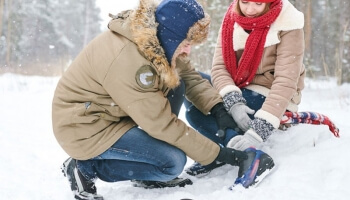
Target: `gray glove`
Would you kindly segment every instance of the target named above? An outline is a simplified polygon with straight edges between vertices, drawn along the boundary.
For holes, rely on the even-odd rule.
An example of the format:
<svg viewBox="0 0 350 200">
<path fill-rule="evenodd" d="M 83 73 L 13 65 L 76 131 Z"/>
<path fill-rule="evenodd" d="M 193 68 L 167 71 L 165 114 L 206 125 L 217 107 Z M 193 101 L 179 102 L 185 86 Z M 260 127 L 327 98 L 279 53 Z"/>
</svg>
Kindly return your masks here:
<svg viewBox="0 0 350 200">
<path fill-rule="evenodd" d="M 239 92 L 235 91 L 233 92 L 227 93 L 223 98 L 225 108 L 229 113 L 237 124 L 240 129 L 244 132 L 248 130 L 249 128 L 249 123 L 251 120 L 248 114 L 253 114 L 256 112 L 255 111 L 251 109 L 246 105 L 246 101 L 242 95 Z"/>
<path fill-rule="evenodd" d="M 256 112 L 248 107 L 248 106 L 241 102 L 235 104 L 230 108 L 229 113 L 235 121 L 240 129 L 243 131 L 247 131 L 249 128 L 249 123 L 251 120 L 251 118 L 247 115 L 249 114 L 253 114 Z"/>
<path fill-rule="evenodd" d="M 227 147 L 235 149 L 242 151 L 250 147 L 256 147 L 261 143 L 263 142 L 262 138 L 252 129 L 250 129 L 243 135 L 239 135 L 234 137 L 227 143 Z"/>
<path fill-rule="evenodd" d="M 239 135 L 234 137 L 228 142 L 227 147 L 229 147 L 234 149 L 243 151 L 246 149 L 250 147 L 255 147 L 259 145 L 261 143 L 267 140 L 269 136 L 273 133 L 274 129 L 273 125 L 265 120 L 264 119 L 256 118 L 249 123 L 251 127 L 244 135 Z"/>
</svg>

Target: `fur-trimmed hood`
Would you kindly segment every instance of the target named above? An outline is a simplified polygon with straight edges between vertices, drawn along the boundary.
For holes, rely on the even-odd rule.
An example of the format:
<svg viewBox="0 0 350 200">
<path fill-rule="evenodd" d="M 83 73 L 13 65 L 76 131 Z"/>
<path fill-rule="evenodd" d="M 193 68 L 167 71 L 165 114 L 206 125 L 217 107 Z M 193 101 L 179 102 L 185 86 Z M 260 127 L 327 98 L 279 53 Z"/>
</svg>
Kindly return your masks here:
<svg viewBox="0 0 350 200">
<path fill-rule="evenodd" d="M 157 28 L 158 24 L 155 18 L 155 13 L 160 1 L 154 0 L 140 0 L 138 7 L 135 9 L 122 12 L 115 16 L 113 15 L 109 15 L 113 18 L 110 22 L 108 26 L 111 31 L 116 32 L 126 37 L 137 45 L 140 52 L 148 60 L 154 64 L 159 73 L 161 78 L 168 87 L 173 88 L 179 85 L 180 78 L 176 69 L 176 58 L 177 52 L 175 52 L 171 63 L 168 62 L 163 48 L 160 44 L 159 40 L 157 37 Z M 186 40 L 193 44 L 199 44 L 205 41 L 208 35 L 210 22 L 210 17 L 206 13 L 204 18 L 193 25 L 188 32 Z"/>
</svg>

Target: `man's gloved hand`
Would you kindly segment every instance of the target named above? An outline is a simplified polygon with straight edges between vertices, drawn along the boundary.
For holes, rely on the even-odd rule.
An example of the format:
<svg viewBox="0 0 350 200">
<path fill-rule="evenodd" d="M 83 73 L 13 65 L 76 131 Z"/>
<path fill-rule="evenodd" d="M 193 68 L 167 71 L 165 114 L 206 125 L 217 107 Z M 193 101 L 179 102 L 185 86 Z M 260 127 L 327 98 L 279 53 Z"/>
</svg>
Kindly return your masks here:
<svg viewBox="0 0 350 200">
<path fill-rule="evenodd" d="M 242 151 L 250 147 L 255 147 L 257 146 L 261 143 L 267 140 L 274 130 L 274 129 L 273 125 L 265 120 L 260 118 L 256 118 L 249 123 L 251 127 L 244 135 L 235 136 L 228 142 L 227 147 L 233 148 L 238 150 L 242 150 Z"/>
<path fill-rule="evenodd" d="M 224 101 L 224 105 L 226 109 L 233 118 L 234 120 L 237 124 L 239 128 L 245 132 L 249 129 L 249 123 L 251 120 L 248 114 L 252 114 L 251 115 L 255 113 L 255 111 L 251 109 L 246 105 L 246 101 L 242 95 L 239 92 L 235 91 L 226 94 L 223 99 Z"/>
<path fill-rule="evenodd" d="M 221 148 L 219 154 L 216 159 L 217 161 L 222 162 L 233 165 L 234 166 L 239 166 L 240 162 L 241 162 L 247 159 L 248 157 L 246 152 L 241 151 L 230 148 L 223 147 L 225 148 Z"/>
<path fill-rule="evenodd" d="M 236 128 L 237 130 L 237 125 L 233 119 L 227 112 L 224 107 L 223 103 L 218 103 L 211 109 L 211 113 L 216 119 L 216 120 L 219 130 L 217 134 L 221 139 L 224 139 L 225 137 L 225 133 L 226 129 L 230 128 L 235 130 Z"/>
</svg>

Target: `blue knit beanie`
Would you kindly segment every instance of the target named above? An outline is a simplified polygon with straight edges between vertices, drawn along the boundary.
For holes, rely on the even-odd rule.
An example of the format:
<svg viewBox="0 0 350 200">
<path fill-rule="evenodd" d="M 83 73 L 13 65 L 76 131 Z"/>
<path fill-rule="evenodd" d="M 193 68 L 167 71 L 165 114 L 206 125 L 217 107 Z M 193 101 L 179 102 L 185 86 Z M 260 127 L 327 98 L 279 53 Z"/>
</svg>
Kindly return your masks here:
<svg viewBox="0 0 350 200">
<path fill-rule="evenodd" d="M 204 11 L 203 10 L 196 0 L 163 0 L 159 5 L 155 13 L 156 21 L 159 24 L 157 28 L 157 36 L 165 52 L 166 57 L 169 63 L 171 63 L 174 54 L 178 46 L 182 42 L 187 38 L 187 34 L 192 26 L 197 22 L 205 17 Z"/>
</svg>

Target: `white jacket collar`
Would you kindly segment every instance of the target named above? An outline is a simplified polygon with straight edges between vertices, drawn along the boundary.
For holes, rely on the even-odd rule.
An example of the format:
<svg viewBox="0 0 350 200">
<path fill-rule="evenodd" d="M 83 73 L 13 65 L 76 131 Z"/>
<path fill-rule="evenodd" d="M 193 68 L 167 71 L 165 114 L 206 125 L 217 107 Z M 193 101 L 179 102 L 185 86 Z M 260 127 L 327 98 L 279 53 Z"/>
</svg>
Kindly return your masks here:
<svg viewBox="0 0 350 200">
<path fill-rule="evenodd" d="M 280 14 L 275 21 L 271 26 L 266 38 L 265 47 L 271 46 L 280 43 L 280 39 L 278 33 L 281 31 L 288 31 L 292 30 L 301 29 L 304 27 L 304 14 L 296 9 L 288 0 L 283 0 L 283 6 Z M 234 45 L 234 49 L 235 51 L 244 49 L 247 39 L 249 35 L 242 27 L 235 23 L 234 28 L 234 33 L 233 37 Z"/>
</svg>

